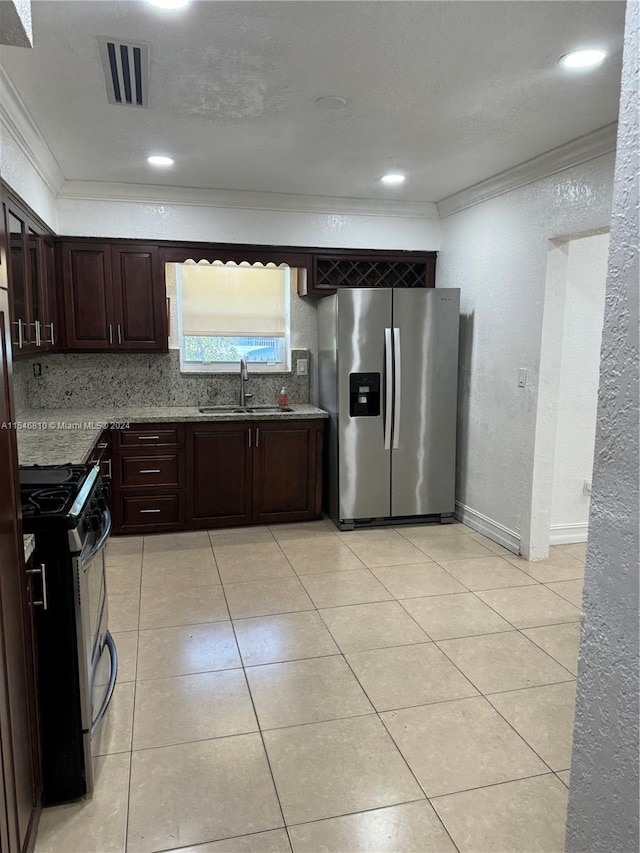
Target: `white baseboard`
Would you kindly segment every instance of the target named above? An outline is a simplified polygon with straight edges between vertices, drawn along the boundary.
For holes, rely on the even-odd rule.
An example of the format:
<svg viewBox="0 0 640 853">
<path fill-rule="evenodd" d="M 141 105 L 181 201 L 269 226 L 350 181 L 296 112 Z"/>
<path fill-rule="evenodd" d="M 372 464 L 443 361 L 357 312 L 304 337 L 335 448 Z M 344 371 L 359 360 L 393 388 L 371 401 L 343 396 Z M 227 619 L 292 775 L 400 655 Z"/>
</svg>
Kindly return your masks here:
<svg viewBox="0 0 640 853">
<path fill-rule="evenodd" d="M 550 529 L 550 545 L 581 543 L 587 542 L 588 536 L 588 522 L 574 524 L 552 525 Z"/>
<path fill-rule="evenodd" d="M 518 533 L 509 529 L 492 519 L 461 503 L 456 500 L 455 517 L 461 522 L 516 554 L 520 554 L 521 541 Z"/>
</svg>

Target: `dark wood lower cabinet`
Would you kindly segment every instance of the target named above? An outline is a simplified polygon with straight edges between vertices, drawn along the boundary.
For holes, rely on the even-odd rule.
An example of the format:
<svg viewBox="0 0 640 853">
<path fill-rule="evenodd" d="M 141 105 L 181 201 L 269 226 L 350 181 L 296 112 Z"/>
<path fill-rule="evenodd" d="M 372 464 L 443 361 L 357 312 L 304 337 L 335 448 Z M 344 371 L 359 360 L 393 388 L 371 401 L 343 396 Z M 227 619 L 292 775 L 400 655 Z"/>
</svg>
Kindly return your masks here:
<svg viewBox="0 0 640 853">
<path fill-rule="evenodd" d="M 23 853 L 33 848 L 41 804 L 41 785 L 35 661 L 36 650 L 33 611 L 35 597 L 31 592 L 31 580 L 35 575 L 28 574 L 24 559 L 19 514 L 19 490 L 15 434 L 9 429 L 0 429 L 0 848 L 3 853 Z M 0 303 L 0 423 L 13 421 L 10 392 L 7 314 Z"/>
<path fill-rule="evenodd" d="M 178 424 L 146 425 L 113 433 L 113 498 L 114 532 L 125 534 L 313 520 L 321 516 L 322 467 L 321 462 L 324 419 L 285 421 L 238 421 Z"/>
</svg>

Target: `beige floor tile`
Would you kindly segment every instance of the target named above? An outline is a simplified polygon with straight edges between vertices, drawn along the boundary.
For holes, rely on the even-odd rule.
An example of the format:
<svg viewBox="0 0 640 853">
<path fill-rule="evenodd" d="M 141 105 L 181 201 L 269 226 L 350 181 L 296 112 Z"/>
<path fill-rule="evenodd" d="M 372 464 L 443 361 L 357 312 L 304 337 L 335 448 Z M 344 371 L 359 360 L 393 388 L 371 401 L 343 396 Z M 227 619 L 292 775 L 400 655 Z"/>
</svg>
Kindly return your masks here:
<svg viewBox="0 0 640 853">
<path fill-rule="evenodd" d="M 140 598 L 139 594 L 131 594 L 119 595 L 108 592 L 108 620 L 109 628 L 112 633 L 120 632 L 135 631 L 138 629 Z"/>
<path fill-rule="evenodd" d="M 526 629 L 521 632 L 574 675 L 577 675 L 577 667 L 580 637 L 580 622 L 571 622 L 557 625 Z"/>
<path fill-rule="evenodd" d="M 113 639 L 116 645 L 118 660 L 118 670 L 117 677 L 118 683 L 122 683 L 131 681 L 135 681 L 136 676 L 137 656 L 138 634 L 136 630 L 127 632 L 113 633 Z"/>
<path fill-rule="evenodd" d="M 403 804 L 290 827 L 289 832 L 295 853 L 394 853 L 457 853 L 456 849 L 431 806 L 426 800 Z"/>
<path fill-rule="evenodd" d="M 429 797 L 437 796 L 547 772 L 547 767 L 482 696 L 382 713 L 382 720 Z"/>
<path fill-rule="evenodd" d="M 502 557 L 515 556 L 514 552 L 489 538 L 478 532 L 471 532 L 471 538 L 496 555 Z"/>
<path fill-rule="evenodd" d="M 552 554 L 559 551 L 570 555 L 584 562 L 586 558 L 587 548 L 587 543 L 575 543 L 556 546 L 551 547 Z"/>
<path fill-rule="evenodd" d="M 570 768 L 575 704 L 575 682 L 567 682 L 490 695 L 486 697 L 546 763 L 555 771 Z"/>
<path fill-rule="evenodd" d="M 428 634 L 433 639 L 443 639 L 493 633 L 512 630 L 512 626 L 470 592 L 466 593 L 403 600 L 402 605 Z"/>
<path fill-rule="evenodd" d="M 289 523 L 275 525 L 271 525 L 269 529 L 272 534 L 278 542 L 283 543 L 320 537 L 325 538 L 337 535 L 338 531 L 334 524 L 326 519 L 316 521 Z"/>
<path fill-rule="evenodd" d="M 303 612 L 238 620 L 234 623 L 238 643 L 245 666 L 288 661 L 336 654 L 339 650 L 319 615 L 314 611 Z"/>
<path fill-rule="evenodd" d="M 416 525 L 399 526 L 393 529 L 417 547 L 422 548 L 428 544 L 435 545 L 452 541 L 457 541 L 457 537 L 471 532 L 461 524 L 441 525 L 439 522 L 434 524 Z"/>
<path fill-rule="evenodd" d="M 484 853 L 491 850 L 508 853 L 563 853 L 568 791 L 553 774 L 531 778 L 436 798 L 432 803 L 461 853 Z"/>
<path fill-rule="evenodd" d="M 116 685 L 106 713 L 98 730 L 92 740 L 92 750 L 95 755 L 101 755 L 126 752 L 128 753 L 131 749 L 133 722 L 134 694 L 135 686 L 134 682 L 116 683 Z"/>
<path fill-rule="evenodd" d="M 374 568 L 370 571 L 380 580 L 393 596 L 398 599 L 446 594 L 466 591 L 464 587 L 448 573 L 435 563 L 431 562 L 425 562 L 417 564 L 401 566 Z"/>
<path fill-rule="evenodd" d="M 298 578 L 294 576 L 241 583 L 225 583 L 225 592 L 232 619 L 256 616 L 271 615 L 289 612 L 308 610 L 313 610 L 314 606 L 304 587 Z"/>
<path fill-rule="evenodd" d="M 166 591 L 145 591 L 141 597 L 140 620 L 140 629 L 167 627 L 228 620 L 229 616 L 222 587 L 218 584 L 212 584 L 208 586 L 192 587 Z"/>
<path fill-rule="evenodd" d="M 517 628 L 527 628 L 580 620 L 580 611 L 565 599 L 541 585 L 533 585 L 518 588 L 500 589 L 475 593 L 478 597 L 489 605 Z"/>
<path fill-rule="evenodd" d="M 568 789 L 570 785 L 570 770 L 566 770 L 564 771 L 560 771 L 556 773 L 556 774 L 561 780 Z"/>
<path fill-rule="evenodd" d="M 138 751 L 132 754 L 130 810 L 128 829 L 128 853 L 146 853 L 282 827 L 282 818 L 259 733 L 236 736 Z"/>
<path fill-rule="evenodd" d="M 141 577 L 141 559 L 135 563 L 107 564 L 105 570 L 106 574 L 107 588 L 109 595 L 114 594 L 122 595 L 131 594 L 137 595 L 140 593 Z"/>
<path fill-rule="evenodd" d="M 280 545 L 297 574 L 301 576 L 315 574 L 357 570 L 365 568 L 363 563 L 334 534 L 328 536 L 282 541 Z"/>
<path fill-rule="evenodd" d="M 553 554 L 550 559 L 537 561 L 529 561 L 517 556 L 505 557 L 508 561 L 540 582 L 545 583 L 579 578 L 584 576 L 584 565 L 578 560 L 568 554 L 558 552 Z"/>
<path fill-rule="evenodd" d="M 186 561 L 180 562 L 174 562 L 170 560 L 162 564 L 146 562 L 143 567 L 141 590 L 142 594 L 160 592 L 171 593 L 191 588 L 209 587 L 214 584 L 221 585 L 220 580 L 213 557 L 208 557 L 199 564 L 191 564 Z M 169 552 L 169 557 L 176 553 L 182 554 L 186 552 Z"/>
<path fill-rule="evenodd" d="M 179 549 L 169 549 L 165 552 L 145 552 L 143 559 L 143 569 L 146 574 L 152 573 L 160 575 L 174 572 L 183 576 L 194 570 L 207 568 L 215 571 L 215 562 L 212 547 L 207 548 Z"/>
<path fill-rule="evenodd" d="M 258 728 L 244 673 L 239 669 L 219 672 L 210 672 L 137 682 L 136 690 L 135 719 L 133 733 L 133 750 L 254 732 Z"/>
<path fill-rule="evenodd" d="M 97 757 L 95 765 L 95 788 L 93 797 L 64 805 L 47 808 L 42 810 L 34 853 L 125 853 L 130 756 L 127 752 Z"/>
<path fill-rule="evenodd" d="M 433 643 L 428 643 L 359 652 L 347 655 L 347 660 L 377 711 L 383 711 L 478 695 L 477 691 Z"/>
<path fill-rule="evenodd" d="M 554 582 L 545 585 L 555 593 L 561 596 L 571 603 L 580 610 L 582 609 L 582 602 L 584 579 L 580 579 Z"/>
<path fill-rule="evenodd" d="M 247 527 L 216 529 L 210 529 L 208 532 L 211 543 L 214 548 L 233 545 L 242 545 L 261 544 L 266 543 L 273 544 L 274 538 L 267 526 L 257 526 L 253 527 Z"/>
<path fill-rule="evenodd" d="M 342 540 L 366 566 L 371 568 L 376 567 L 424 563 L 425 557 L 423 552 L 394 530 L 383 531 L 366 531 L 340 535 Z M 375 538 L 370 534 L 381 532 L 383 535 Z"/>
<path fill-rule="evenodd" d="M 393 742 L 376 716 L 364 716 L 264 732 L 265 744 L 287 825 L 420 799 L 423 794 Z"/>
<path fill-rule="evenodd" d="M 223 583 L 235 583 L 274 578 L 287 577 L 293 577 L 295 573 L 277 543 L 269 543 L 218 547 L 214 548 L 219 573 Z"/>
<path fill-rule="evenodd" d="M 303 576 L 302 581 L 315 606 L 319 608 L 392 600 L 392 595 L 373 575 L 368 569 L 347 572 L 327 573 Z"/>
<path fill-rule="evenodd" d="M 194 673 L 227 669 L 242 666 L 230 622 L 217 622 L 190 626 L 182 626 L 144 630 L 140 632 L 138 654 L 138 680 L 167 677 Z"/>
<path fill-rule="evenodd" d="M 431 559 L 439 562 L 442 560 L 455 560 L 488 557 L 492 556 L 492 551 L 482 545 L 470 536 L 462 536 L 452 537 L 447 541 L 428 543 L 420 546 L 423 552 Z"/>
<path fill-rule="evenodd" d="M 105 553 L 105 558 L 108 565 L 139 565 L 142 559 L 143 547 L 143 536 L 137 536 L 117 537 L 111 536 L 108 541 Z"/>
<path fill-rule="evenodd" d="M 278 829 L 255 834 L 236 837 L 189 847 L 181 848 L 171 851 L 171 853 L 292 853 L 286 830 Z"/>
<path fill-rule="evenodd" d="M 497 634 L 441 641 L 437 644 L 482 694 L 561 682 L 570 680 L 570 673 L 519 632 L 510 632 Z"/>
<path fill-rule="evenodd" d="M 246 668 L 246 673 L 262 730 L 342 718 L 373 713 L 373 708 L 359 684 L 341 655 L 332 656 Z"/>
<path fill-rule="evenodd" d="M 439 564 L 466 587 L 471 590 L 482 590 L 506 587 L 512 587 L 535 584 L 535 579 L 518 569 L 514 565 L 498 556 L 482 558 L 475 558 L 463 560 L 441 560 Z"/>
<path fill-rule="evenodd" d="M 193 549 L 198 550 L 210 548 L 210 542 L 208 534 L 206 530 L 193 531 L 174 533 L 167 533 L 144 536 L 144 552 L 145 556 L 151 553 L 164 553 L 170 550 L 176 550 L 180 551 Z"/>
<path fill-rule="evenodd" d="M 353 605 L 320 610 L 322 618 L 342 651 L 346 653 L 371 649 L 427 642 L 429 638 L 399 604 L 393 601 L 368 604 Z"/>
</svg>

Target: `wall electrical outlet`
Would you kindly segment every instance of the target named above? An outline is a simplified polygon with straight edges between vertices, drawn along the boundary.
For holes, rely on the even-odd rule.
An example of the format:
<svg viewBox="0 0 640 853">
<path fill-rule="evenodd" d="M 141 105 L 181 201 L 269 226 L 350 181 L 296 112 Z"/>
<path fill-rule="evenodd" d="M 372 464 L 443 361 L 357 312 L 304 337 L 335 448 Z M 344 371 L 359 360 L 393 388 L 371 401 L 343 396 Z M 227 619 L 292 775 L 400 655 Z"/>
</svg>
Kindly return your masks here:
<svg viewBox="0 0 640 853">
<path fill-rule="evenodd" d="M 42 370 L 41 363 L 33 363 L 33 373 L 34 377 L 40 377 L 42 374 Z"/>
<path fill-rule="evenodd" d="M 297 359 L 296 363 L 297 373 L 298 376 L 303 376 L 308 374 L 308 359 Z"/>
<path fill-rule="evenodd" d="M 592 488 L 592 482 L 589 480 L 584 480 L 583 490 L 584 494 L 588 495 L 591 494 Z"/>
<path fill-rule="evenodd" d="M 518 374 L 518 387 L 522 388 L 526 387 L 527 383 L 527 368 L 520 368 Z"/>
</svg>

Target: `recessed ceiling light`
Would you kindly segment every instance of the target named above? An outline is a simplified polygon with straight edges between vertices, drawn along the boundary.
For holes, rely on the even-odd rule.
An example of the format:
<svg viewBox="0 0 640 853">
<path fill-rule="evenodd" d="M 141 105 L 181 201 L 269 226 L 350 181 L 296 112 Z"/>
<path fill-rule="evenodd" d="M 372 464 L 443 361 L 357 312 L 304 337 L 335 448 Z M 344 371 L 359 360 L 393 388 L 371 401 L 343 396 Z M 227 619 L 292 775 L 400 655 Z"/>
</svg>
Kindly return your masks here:
<svg viewBox="0 0 640 853">
<path fill-rule="evenodd" d="M 165 167 L 172 166 L 175 161 L 170 157 L 163 155 L 152 155 L 147 158 L 148 163 L 155 166 Z"/>
<path fill-rule="evenodd" d="M 592 67 L 602 62 L 607 54 L 605 50 L 597 48 L 588 49 L 573 51 L 563 56 L 559 59 L 560 64 L 568 68 L 575 69 L 587 68 Z"/>
<path fill-rule="evenodd" d="M 397 173 L 390 173 L 385 175 L 380 178 L 381 182 L 382 182 L 388 185 L 397 185 L 403 183 L 405 180 L 405 176 L 401 174 Z"/>
<path fill-rule="evenodd" d="M 182 8 L 189 4 L 189 0 L 147 0 L 150 4 L 159 8 L 164 9 L 170 10 Z"/>
<path fill-rule="evenodd" d="M 341 96 L 333 95 L 331 96 L 323 96 L 316 99 L 315 102 L 316 106 L 325 109 L 340 109 L 344 107 L 348 104 L 348 99 Z"/>
</svg>

